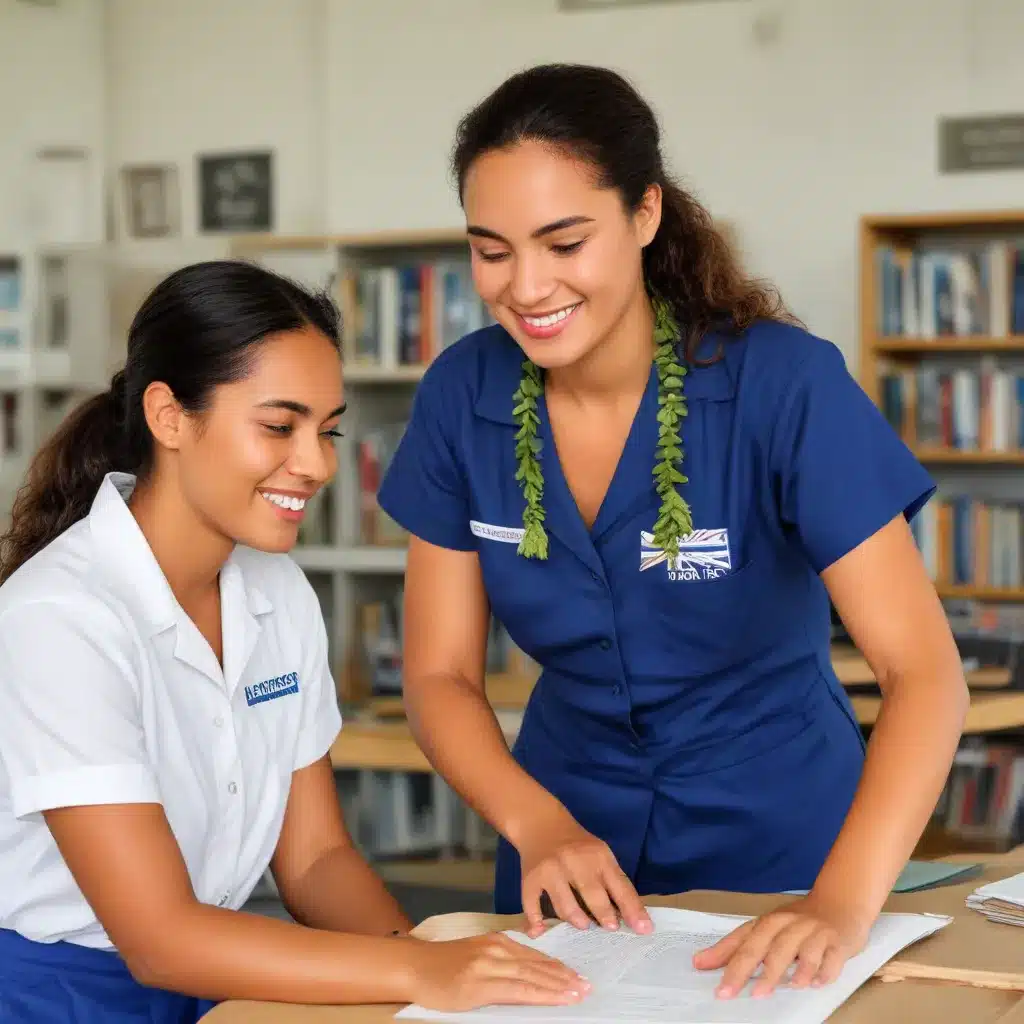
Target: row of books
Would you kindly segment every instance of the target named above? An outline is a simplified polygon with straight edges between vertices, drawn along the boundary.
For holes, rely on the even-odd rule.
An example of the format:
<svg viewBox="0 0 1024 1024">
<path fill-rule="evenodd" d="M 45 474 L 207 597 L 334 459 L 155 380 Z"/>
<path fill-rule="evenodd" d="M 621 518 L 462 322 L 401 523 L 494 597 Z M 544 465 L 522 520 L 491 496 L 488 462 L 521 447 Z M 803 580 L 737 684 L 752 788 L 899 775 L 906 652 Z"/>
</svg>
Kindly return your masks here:
<svg viewBox="0 0 1024 1024">
<path fill-rule="evenodd" d="M 912 523 L 912 531 L 931 579 L 938 585 L 956 585 L 1001 588 L 1024 588 L 1024 546 L 1021 541 L 1024 530 L 1024 502 L 989 502 L 969 494 L 947 497 L 937 496 L 924 507 Z"/>
<path fill-rule="evenodd" d="M 358 493 L 359 524 L 355 544 L 375 546 L 404 546 L 408 541 L 408 533 L 378 507 L 377 493 L 388 465 L 405 429 L 405 422 L 395 422 L 362 431 L 356 441 L 355 454 L 357 477 L 355 481 L 341 481 L 342 488 L 357 486 Z M 337 518 L 337 497 L 333 487 L 325 487 L 308 503 L 299 531 L 299 543 L 303 545 L 329 545 L 337 542 L 335 534 Z"/>
<path fill-rule="evenodd" d="M 399 546 L 408 543 L 408 533 L 380 508 L 377 501 L 377 493 L 387 469 L 401 439 L 406 426 L 404 421 L 383 425 L 363 431 L 358 441 L 356 458 L 358 475 L 360 522 L 359 534 L 361 545 Z"/>
<path fill-rule="evenodd" d="M 1024 842 L 1024 750 L 1010 743 L 971 739 L 960 749 L 933 817 L 942 823 L 945 829 L 966 839 L 1008 841 L 1015 845 Z"/>
<path fill-rule="evenodd" d="M 979 335 L 998 338 L 1024 334 L 1024 245 L 1008 240 L 991 241 L 904 249 L 882 246 L 875 250 L 877 285 L 876 328 L 880 336 L 922 339 Z"/>
<path fill-rule="evenodd" d="M 888 421 L 910 446 L 944 447 L 968 451 L 1006 452 L 1024 449 L 1024 373 L 998 367 L 993 359 L 985 357 L 976 368 L 947 369 L 925 364 L 915 368 L 883 374 L 880 379 L 880 406 Z"/>
<path fill-rule="evenodd" d="M 363 602 L 357 608 L 360 660 L 359 672 L 363 679 L 362 692 L 373 697 L 400 695 L 402 685 L 403 587 L 399 583 L 387 598 Z M 516 672 L 525 664 L 526 658 L 509 636 L 504 626 L 492 617 L 489 629 L 486 653 L 485 670 L 487 674 Z"/>
<path fill-rule="evenodd" d="M 474 288 L 469 261 L 448 259 L 410 263 L 398 266 L 376 266 L 353 269 L 342 274 L 337 282 L 337 300 L 343 316 L 346 361 L 351 365 L 387 368 L 427 364 L 441 351 L 466 334 L 493 321 Z"/>
</svg>

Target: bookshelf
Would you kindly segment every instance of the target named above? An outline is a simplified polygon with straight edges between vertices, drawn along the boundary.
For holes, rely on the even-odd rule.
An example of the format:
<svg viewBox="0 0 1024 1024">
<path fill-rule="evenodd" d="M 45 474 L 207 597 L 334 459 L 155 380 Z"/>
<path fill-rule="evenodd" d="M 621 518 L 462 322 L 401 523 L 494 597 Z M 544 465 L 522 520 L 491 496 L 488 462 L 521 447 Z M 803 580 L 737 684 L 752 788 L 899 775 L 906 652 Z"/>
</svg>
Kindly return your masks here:
<svg viewBox="0 0 1024 1024">
<path fill-rule="evenodd" d="M 917 540 L 942 598 L 1024 603 L 1024 480 L 1020 471 L 1024 464 L 1024 209 L 864 217 L 860 226 L 860 383 L 938 481 L 939 493 L 915 523 Z"/>
<path fill-rule="evenodd" d="M 936 480 L 937 494 L 915 521 L 914 534 L 931 576 L 955 627 L 958 616 L 976 623 L 988 620 L 1000 636 L 1017 641 L 1024 636 L 1024 363 L 1024 213 L 1023 209 L 865 216 L 860 223 L 860 383 Z M 1020 690 L 992 688 L 968 671 L 972 699 L 960 752 L 927 839 L 941 849 L 986 850 L 1022 829 L 1018 809 L 1024 796 L 1024 759 L 1020 739 L 1024 725 L 1024 695 Z M 868 697 L 853 697 L 860 722 L 869 726 L 875 710 Z"/>
<path fill-rule="evenodd" d="M 8 511 L 33 455 L 78 400 L 109 384 L 111 354 L 106 257 L 104 247 L 0 246 L 0 497 Z"/>
</svg>

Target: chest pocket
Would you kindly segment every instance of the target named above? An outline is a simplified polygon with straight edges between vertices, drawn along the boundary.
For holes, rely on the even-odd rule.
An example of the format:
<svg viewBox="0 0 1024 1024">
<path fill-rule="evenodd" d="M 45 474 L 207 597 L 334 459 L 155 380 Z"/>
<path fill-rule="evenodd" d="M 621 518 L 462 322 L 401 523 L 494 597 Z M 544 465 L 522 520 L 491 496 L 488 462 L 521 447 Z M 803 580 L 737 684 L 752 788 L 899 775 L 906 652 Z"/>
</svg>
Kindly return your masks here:
<svg viewBox="0 0 1024 1024">
<path fill-rule="evenodd" d="M 709 674 L 725 670 L 744 661 L 760 648 L 770 633 L 764 622 L 769 558 L 754 560 L 718 576 L 704 576 L 690 571 L 662 568 L 655 578 L 645 578 L 642 583 L 649 622 L 646 632 L 649 654 L 637 652 L 638 661 L 652 661 L 650 668 L 670 666 L 673 673 L 684 677 Z M 654 571 L 648 570 L 643 576 L 654 577 Z"/>
</svg>

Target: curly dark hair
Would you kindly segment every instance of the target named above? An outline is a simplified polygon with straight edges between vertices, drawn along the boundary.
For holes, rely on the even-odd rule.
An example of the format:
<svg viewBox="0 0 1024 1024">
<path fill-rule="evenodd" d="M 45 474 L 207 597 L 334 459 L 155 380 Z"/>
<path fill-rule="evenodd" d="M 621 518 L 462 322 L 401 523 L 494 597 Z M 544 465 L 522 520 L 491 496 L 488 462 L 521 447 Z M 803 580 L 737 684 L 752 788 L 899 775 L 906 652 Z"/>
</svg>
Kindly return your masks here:
<svg viewBox="0 0 1024 1024">
<path fill-rule="evenodd" d="M 605 68 L 570 64 L 547 64 L 524 70 L 509 78 L 460 120 L 452 153 L 452 173 L 462 200 L 466 176 L 474 161 L 485 153 L 531 139 L 550 144 L 586 161 L 595 170 L 599 187 L 618 189 L 627 210 L 636 210 L 650 185 L 661 186 L 662 216 L 657 234 L 642 256 L 647 289 L 670 303 L 682 330 L 686 359 L 695 363 L 697 346 L 710 329 L 737 335 L 759 318 L 798 323 L 771 284 L 748 277 L 708 211 L 667 174 L 661 152 L 659 124 L 650 106 L 621 74 Z"/>
</svg>

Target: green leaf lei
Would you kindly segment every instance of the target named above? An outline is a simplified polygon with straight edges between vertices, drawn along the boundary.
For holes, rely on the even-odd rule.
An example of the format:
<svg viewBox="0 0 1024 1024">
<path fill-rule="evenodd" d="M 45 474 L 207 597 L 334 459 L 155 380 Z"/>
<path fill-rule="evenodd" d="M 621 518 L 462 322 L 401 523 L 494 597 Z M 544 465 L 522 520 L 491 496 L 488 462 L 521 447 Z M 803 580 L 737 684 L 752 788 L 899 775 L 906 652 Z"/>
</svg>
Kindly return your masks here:
<svg viewBox="0 0 1024 1024">
<path fill-rule="evenodd" d="M 680 334 L 669 306 L 664 301 L 655 300 L 654 359 L 659 379 L 658 396 L 659 454 L 652 473 L 661 502 L 653 533 L 656 545 L 672 560 L 676 558 L 680 538 L 692 532 L 691 509 L 676 488 L 688 480 L 678 469 L 683 457 L 679 425 L 687 411 L 682 392 L 686 368 L 679 364 L 676 352 Z M 519 428 L 515 436 L 517 465 L 516 479 L 520 484 L 526 503 L 523 516 L 524 535 L 518 547 L 519 555 L 544 561 L 548 555 L 548 538 L 544 527 L 545 513 L 542 502 L 544 483 L 538 456 L 540 449 L 537 433 L 540 423 L 536 402 L 544 390 L 541 370 L 528 359 L 522 365 L 523 375 L 514 396 L 513 416 Z"/>
</svg>

